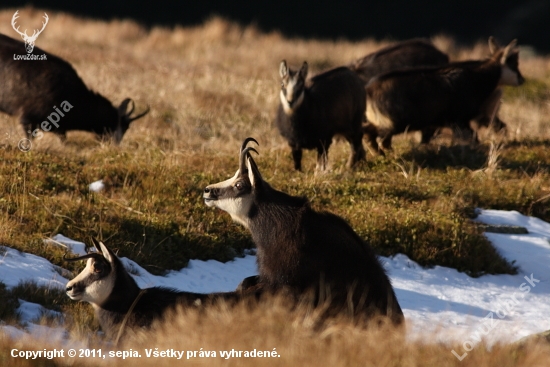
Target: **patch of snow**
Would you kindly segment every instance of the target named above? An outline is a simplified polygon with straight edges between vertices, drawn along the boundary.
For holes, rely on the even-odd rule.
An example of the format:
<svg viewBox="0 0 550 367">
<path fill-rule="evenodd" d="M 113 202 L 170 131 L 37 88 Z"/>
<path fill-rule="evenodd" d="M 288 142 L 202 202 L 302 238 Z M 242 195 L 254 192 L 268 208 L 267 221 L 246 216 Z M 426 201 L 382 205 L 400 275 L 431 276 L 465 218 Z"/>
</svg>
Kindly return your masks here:
<svg viewBox="0 0 550 367">
<path fill-rule="evenodd" d="M 54 265 L 47 260 L 41 257 L 27 253 L 24 253 L 8 247 L 2 247 L 6 251 L 0 255 L 0 281 L 4 283 L 8 288 L 13 287 L 22 282 L 33 282 L 42 287 L 52 287 L 64 289 L 68 280 L 60 275 L 55 269 Z"/>
<path fill-rule="evenodd" d="M 550 329 L 550 224 L 535 218 L 524 216 L 515 211 L 478 210 L 477 221 L 494 225 L 515 225 L 527 228 L 529 235 L 486 233 L 487 237 L 503 257 L 518 266 L 518 275 L 489 275 L 473 278 L 454 269 L 438 266 L 426 270 L 401 253 L 390 258 L 380 257 L 391 279 L 398 299 L 408 323 L 408 331 L 411 338 L 433 337 L 435 331 L 440 341 L 478 342 L 485 339 L 488 343 L 513 341 L 527 335 Z M 152 275 L 132 260 L 125 258 L 121 259 L 140 287 L 164 286 L 184 291 L 203 293 L 231 291 L 246 277 L 257 274 L 256 258 L 253 254 L 227 262 L 191 260 L 186 268 L 176 271 L 170 271 L 164 276 Z M 52 264 L 42 258 L 7 248 L 5 253 L 0 259 L 0 279 L 10 287 L 16 285 L 23 280 L 33 280 L 43 286 L 64 287 L 67 281 L 56 272 Z M 19 330 L 2 325 L 1 330 L 11 335 L 18 334 Z"/>
<path fill-rule="evenodd" d="M 82 243 L 83 242 L 76 241 L 64 236 L 61 234 L 54 235 L 51 240 L 46 238 L 44 241 L 46 243 L 50 243 L 59 245 L 59 242 L 67 247 L 68 251 L 72 252 L 74 255 L 81 256 L 86 254 L 86 244 Z"/>
<path fill-rule="evenodd" d="M 21 323 L 31 323 L 40 320 L 41 316 L 60 317 L 63 315 L 59 312 L 58 312 L 44 308 L 42 305 L 25 301 L 19 298 L 19 307 L 17 308 L 17 312 L 20 318 Z"/>
<path fill-rule="evenodd" d="M 104 190 L 105 189 L 105 185 L 103 182 L 103 180 L 99 180 L 89 184 L 89 190 L 93 192 L 100 192 Z"/>
</svg>

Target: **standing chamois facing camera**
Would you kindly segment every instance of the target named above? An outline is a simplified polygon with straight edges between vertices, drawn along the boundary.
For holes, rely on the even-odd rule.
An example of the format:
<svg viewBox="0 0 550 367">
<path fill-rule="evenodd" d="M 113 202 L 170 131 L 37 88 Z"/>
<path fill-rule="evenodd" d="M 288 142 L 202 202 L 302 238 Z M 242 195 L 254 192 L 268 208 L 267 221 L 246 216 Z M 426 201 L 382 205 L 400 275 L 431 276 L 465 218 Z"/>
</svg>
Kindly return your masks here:
<svg viewBox="0 0 550 367">
<path fill-rule="evenodd" d="M 112 138 L 116 144 L 120 143 L 131 122 L 142 117 L 149 112 L 149 108 L 139 114 L 132 116 L 135 106 L 131 98 L 124 99 L 118 107 L 114 107 L 108 99 L 89 89 L 84 83 L 70 63 L 50 53 L 35 47 L 34 52 L 38 55 L 45 55 L 47 59 L 36 61 L 14 60 L 15 56 L 25 49 L 24 43 L 4 35 L 0 34 L 0 111 L 18 117 L 29 139 L 40 136 L 47 131 L 57 134 L 64 141 L 67 131 L 79 130 L 91 132 L 102 138 Z"/>
<path fill-rule="evenodd" d="M 94 243 L 97 252 L 91 252 L 82 256 L 71 258 L 64 257 L 64 261 L 73 261 L 88 260 L 85 269 L 72 280 L 67 283 L 66 290 L 67 295 L 73 300 L 87 302 L 91 304 L 101 328 L 108 338 L 118 341 L 121 335 L 127 335 L 128 331 L 150 326 L 154 320 L 162 319 L 165 312 L 179 305 L 194 307 L 200 307 L 214 304 L 219 301 L 232 305 L 241 300 L 254 299 L 259 295 L 259 291 L 243 293 L 235 292 L 204 294 L 178 291 L 172 288 L 156 287 L 141 289 L 133 278 L 125 269 L 120 259 L 108 248 L 102 242 Z"/>
<path fill-rule="evenodd" d="M 287 140 L 292 152 L 295 170 L 301 170 L 302 149 L 317 149 L 317 160 L 316 169 L 323 172 L 327 166 L 329 148 L 335 135 L 343 136 L 349 143 L 352 151 L 347 166 L 352 167 L 358 162 L 365 159 L 366 153 L 362 144 L 362 126 L 366 105 L 366 93 L 361 79 L 347 67 L 336 68 L 317 75 L 307 80 L 308 65 L 305 61 L 300 70 L 294 70 L 288 67 L 284 59 L 280 64 L 279 71 L 281 79 L 280 102 L 275 119 L 276 125 L 281 135 Z"/>
<path fill-rule="evenodd" d="M 390 281 L 383 267 L 371 247 L 357 235 L 345 220 L 331 213 L 312 209 L 306 198 L 292 196 L 271 187 L 262 177 L 250 153 L 258 151 L 246 145 L 251 141 L 258 143 L 252 138 L 246 138 L 241 147 L 239 168 L 233 177 L 225 181 L 207 186 L 204 191 L 203 197 L 207 206 L 219 208 L 229 213 L 232 219 L 248 229 L 257 248 L 257 259 L 259 271 L 259 284 L 270 290 L 284 290 L 299 295 L 313 291 L 316 305 L 327 306 L 326 315 L 346 314 L 355 319 L 369 319 L 376 316 L 386 316 L 395 324 L 403 323 L 404 318 Z M 246 278 L 241 287 L 246 288 L 254 284 L 251 278 Z"/>
</svg>

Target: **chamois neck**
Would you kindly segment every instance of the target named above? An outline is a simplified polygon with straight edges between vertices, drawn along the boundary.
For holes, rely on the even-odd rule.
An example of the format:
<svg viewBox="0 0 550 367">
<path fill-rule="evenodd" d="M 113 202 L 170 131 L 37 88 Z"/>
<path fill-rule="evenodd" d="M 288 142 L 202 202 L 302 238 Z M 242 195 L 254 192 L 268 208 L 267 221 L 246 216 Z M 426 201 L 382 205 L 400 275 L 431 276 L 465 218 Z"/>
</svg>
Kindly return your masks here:
<svg viewBox="0 0 550 367">
<path fill-rule="evenodd" d="M 140 289 L 135 281 L 124 269 L 121 263 L 117 264 L 115 284 L 110 295 L 104 303 L 98 306 L 101 308 L 108 311 L 115 312 L 126 313 L 129 309 L 136 298 L 139 295 Z"/>
<path fill-rule="evenodd" d="M 250 215 L 250 229 L 253 239 L 256 244 L 260 243 L 265 244 L 273 242 L 285 242 L 284 236 L 295 235 L 300 225 L 300 219 L 304 212 L 310 209 L 308 199 L 300 197 L 295 197 L 279 191 L 272 189 L 262 195 L 252 209 Z M 295 227 L 293 231 L 290 227 Z"/>
</svg>

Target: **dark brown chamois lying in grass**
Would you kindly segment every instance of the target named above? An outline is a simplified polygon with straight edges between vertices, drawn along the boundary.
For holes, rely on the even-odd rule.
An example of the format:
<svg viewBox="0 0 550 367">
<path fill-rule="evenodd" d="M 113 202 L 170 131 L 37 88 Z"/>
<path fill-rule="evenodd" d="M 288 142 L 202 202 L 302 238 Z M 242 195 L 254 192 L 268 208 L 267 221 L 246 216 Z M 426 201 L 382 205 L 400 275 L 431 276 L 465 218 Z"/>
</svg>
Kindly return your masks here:
<svg viewBox="0 0 550 367">
<path fill-rule="evenodd" d="M 73 300 L 88 302 L 92 305 L 102 330 L 109 338 L 118 340 L 120 336 L 128 331 L 150 326 L 153 321 L 162 318 L 165 312 L 179 305 L 194 307 L 209 305 L 222 301 L 231 304 L 248 299 L 252 300 L 259 296 L 259 291 L 252 291 L 245 294 L 238 292 L 203 294 L 187 292 L 181 292 L 171 288 L 159 287 L 140 289 L 136 282 L 126 270 L 118 257 L 100 241 L 98 246 L 94 243 L 98 252 L 92 252 L 85 255 L 73 258 L 64 258 L 68 261 L 77 261 L 87 259 L 87 265 L 83 271 L 67 284 L 66 293 Z"/>
<path fill-rule="evenodd" d="M 387 316 L 395 325 L 403 322 L 403 314 L 389 279 L 382 265 L 370 246 L 358 236 L 345 220 L 328 212 L 313 210 L 306 198 L 292 196 L 274 189 L 264 181 L 250 153 L 254 149 L 245 145 L 253 138 L 247 138 L 241 147 L 239 168 L 233 177 L 225 181 L 207 186 L 203 195 L 206 205 L 224 210 L 237 222 L 249 229 L 257 249 L 257 258 L 259 270 L 259 281 L 262 286 L 272 290 L 286 290 L 298 296 L 313 291 L 316 303 L 325 306 L 327 315 L 346 314 L 359 319 L 366 319 L 376 316 Z M 246 278 L 244 288 L 255 284 Z"/>
</svg>

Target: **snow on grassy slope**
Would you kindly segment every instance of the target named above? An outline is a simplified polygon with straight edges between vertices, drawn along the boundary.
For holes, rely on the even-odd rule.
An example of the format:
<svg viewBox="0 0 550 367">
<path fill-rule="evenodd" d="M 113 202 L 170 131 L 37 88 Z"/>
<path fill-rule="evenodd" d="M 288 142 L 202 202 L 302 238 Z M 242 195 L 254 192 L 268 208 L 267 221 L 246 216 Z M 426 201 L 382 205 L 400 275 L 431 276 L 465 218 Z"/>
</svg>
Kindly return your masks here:
<svg viewBox="0 0 550 367">
<path fill-rule="evenodd" d="M 512 225 L 525 227 L 530 234 L 516 235 L 486 233 L 488 238 L 502 255 L 519 267 L 518 275 L 487 275 L 477 278 L 472 278 L 453 269 L 439 266 L 429 269 L 423 268 L 400 253 L 392 258 L 381 258 L 391 278 L 399 301 L 409 323 L 409 333 L 412 338 L 434 337 L 435 333 L 440 340 L 452 340 L 474 344 L 482 339 L 492 343 L 498 341 L 511 341 L 530 334 L 550 329 L 550 224 L 535 218 L 527 217 L 513 211 L 479 210 L 478 221 L 495 225 Z M 203 293 L 233 290 L 243 278 L 257 273 L 255 256 L 248 255 L 229 262 L 191 260 L 187 268 L 177 271 L 170 271 L 164 276 L 153 276 L 130 259 L 122 258 L 125 265 L 141 287 L 162 286 Z M 0 280 L 10 287 L 26 280 L 32 280 L 42 285 L 53 287 L 64 287 L 67 281 L 48 260 L 29 254 L 23 254 L 9 248 L 0 259 Z M 58 242 L 72 241 L 70 245 L 78 254 L 83 252 L 83 245 L 59 236 L 55 238 Z M 26 303 L 22 304 L 27 312 L 24 318 L 29 328 L 33 327 L 31 307 Z M 4 327 L 12 335 L 17 334 L 12 330 Z M 465 351 L 456 351 L 460 355 Z"/>
</svg>

